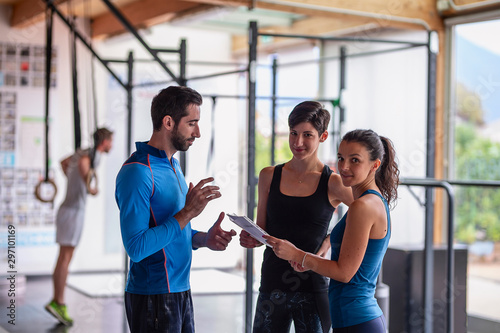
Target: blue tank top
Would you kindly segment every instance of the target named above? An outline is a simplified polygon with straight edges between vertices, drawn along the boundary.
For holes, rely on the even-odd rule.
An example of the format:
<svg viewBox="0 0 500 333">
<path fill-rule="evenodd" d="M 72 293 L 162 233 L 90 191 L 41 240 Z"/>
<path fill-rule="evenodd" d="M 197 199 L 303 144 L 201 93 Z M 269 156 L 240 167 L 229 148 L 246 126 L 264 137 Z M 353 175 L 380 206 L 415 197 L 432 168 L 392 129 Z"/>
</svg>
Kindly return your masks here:
<svg viewBox="0 0 500 333">
<path fill-rule="evenodd" d="M 356 325 L 376 318 L 382 315 L 382 311 L 378 305 L 374 296 L 376 285 L 378 275 L 380 271 L 383 259 L 387 249 L 391 233 L 391 229 L 389 209 L 387 202 L 378 191 L 370 190 L 366 190 L 361 196 L 368 194 L 374 194 L 380 197 L 384 203 L 387 215 L 387 233 L 385 237 L 381 239 L 369 239 L 365 254 L 362 262 L 357 272 L 348 283 L 344 283 L 331 279 L 329 286 L 329 296 L 330 310 L 333 328 L 338 328 Z M 332 231 L 330 239 L 331 243 L 331 260 L 336 261 L 338 260 L 343 237 L 346 225 L 347 212 L 334 228 Z"/>
</svg>

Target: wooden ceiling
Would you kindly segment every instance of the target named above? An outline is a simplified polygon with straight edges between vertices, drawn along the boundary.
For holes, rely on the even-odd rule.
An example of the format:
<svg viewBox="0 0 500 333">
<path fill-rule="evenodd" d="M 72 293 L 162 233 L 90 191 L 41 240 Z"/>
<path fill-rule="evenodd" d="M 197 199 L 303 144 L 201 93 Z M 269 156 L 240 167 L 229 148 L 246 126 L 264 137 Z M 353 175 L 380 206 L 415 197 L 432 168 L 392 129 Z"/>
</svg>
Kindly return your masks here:
<svg viewBox="0 0 500 333">
<path fill-rule="evenodd" d="M 265 25 L 258 23 L 261 30 L 283 33 L 326 35 L 345 34 L 349 32 L 383 28 L 424 29 L 443 30 L 443 18 L 447 17 L 500 8 L 500 1 L 474 0 L 400 0 L 396 1 L 376 0 L 113 0 L 112 4 L 117 7 L 136 29 L 146 28 L 160 23 L 180 21 L 184 20 L 194 25 L 214 18 L 220 21 L 230 20 L 236 10 L 239 14 L 238 19 L 244 22 L 241 12 L 254 13 L 252 19 L 259 21 L 258 15 L 269 12 L 286 14 L 287 20 L 268 20 Z M 127 31 L 108 9 L 102 0 L 54 0 L 60 11 L 67 15 L 91 18 L 92 38 L 101 39 L 121 34 Z M 43 20 L 46 4 L 45 0 L 0 0 L 0 4 L 12 6 L 10 24 L 12 28 L 23 28 Z M 234 29 L 230 32 L 235 35 L 241 34 L 242 39 L 246 38 L 244 31 L 239 32 Z"/>
</svg>

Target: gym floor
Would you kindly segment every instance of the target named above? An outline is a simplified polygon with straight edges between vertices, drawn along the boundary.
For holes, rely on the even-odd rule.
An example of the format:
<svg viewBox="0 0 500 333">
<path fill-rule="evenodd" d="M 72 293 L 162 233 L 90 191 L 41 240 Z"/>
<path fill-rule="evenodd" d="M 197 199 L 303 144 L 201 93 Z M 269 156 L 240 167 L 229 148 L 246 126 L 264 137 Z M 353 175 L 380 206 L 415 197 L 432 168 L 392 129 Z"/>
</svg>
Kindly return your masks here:
<svg viewBox="0 0 500 333">
<path fill-rule="evenodd" d="M 40 276 L 38 277 L 28 277 L 24 296 L 15 298 L 16 305 L 15 326 L 8 323 L 9 318 L 4 316 L 6 311 L 1 311 L 2 315 L 0 322 L 0 332 L 41 333 L 49 332 L 56 333 L 76 332 L 109 333 L 128 333 L 129 331 L 124 311 L 123 296 L 91 297 L 71 287 L 66 287 L 66 300 L 69 314 L 74 318 L 74 326 L 68 327 L 60 324 L 43 308 L 51 298 L 52 288 L 52 281 L 50 276 Z M 243 292 L 218 294 L 207 292 L 197 293 L 193 292 L 193 298 L 195 314 L 196 333 L 231 332 L 244 332 L 244 310 L 245 298 Z M 8 305 L 2 297 L 0 304 L 3 309 Z"/>
<path fill-rule="evenodd" d="M 7 299 L 7 290 L 2 288 L 0 296 L 0 322 L 0 332 L 39 333 L 51 332 L 56 333 L 102 333 L 129 333 L 124 311 L 122 277 L 120 273 L 106 274 L 86 274 L 70 274 L 66 291 L 66 299 L 69 312 L 75 322 L 70 328 L 60 325 L 44 308 L 50 299 L 52 292 L 52 281 L 50 276 L 36 276 L 28 277 L 24 287 L 17 285 L 16 297 Z M 225 272 L 213 270 L 192 270 L 191 279 L 197 333 L 209 333 L 220 332 L 225 333 L 244 332 L 244 314 L 245 310 L 244 279 L 242 272 Z M 469 317 L 469 333 L 499 332 L 498 295 L 500 295 L 500 263 L 470 263 L 469 268 L 469 287 L 475 291 L 468 291 L 468 313 L 480 317 L 486 317 L 498 321 L 490 323 L 489 329 L 484 330 L 484 324 L 478 324 Z M 7 307 L 10 299 L 15 299 L 15 325 L 8 324 Z M 255 305 L 257 293 L 254 294 L 253 304 Z M 295 332 L 292 325 L 291 332 Z M 2 280 L 7 281 L 3 275 Z"/>
</svg>

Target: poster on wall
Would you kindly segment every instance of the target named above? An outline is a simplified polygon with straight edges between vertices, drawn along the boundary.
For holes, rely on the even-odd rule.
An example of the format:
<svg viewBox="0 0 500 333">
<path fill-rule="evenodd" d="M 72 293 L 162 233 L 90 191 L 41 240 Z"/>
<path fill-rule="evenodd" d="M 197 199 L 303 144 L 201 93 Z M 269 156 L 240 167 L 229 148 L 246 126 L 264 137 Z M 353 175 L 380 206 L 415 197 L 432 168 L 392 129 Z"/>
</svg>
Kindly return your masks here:
<svg viewBox="0 0 500 333">
<path fill-rule="evenodd" d="M 8 264 L 8 251 L 14 251 L 19 259 L 15 267 L 24 273 L 28 273 L 25 267 L 34 267 L 30 259 L 36 257 L 32 254 L 45 250 L 49 250 L 54 244 L 55 234 L 55 213 L 53 203 L 42 202 L 35 198 L 34 189 L 44 175 L 42 167 L 44 163 L 44 116 L 20 116 L 19 111 L 20 92 L 1 89 L 0 94 L 0 251 L 1 255 L 0 264 L 4 266 Z M 44 266 L 49 266 L 45 262 Z"/>
<path fill-rule="evenodd" d="M 45 87 L 45 71 L 46 65 L 45 56 L 46 50 L 45 46 L 29 45 L 6 43 L 0 43 L 0 86 L 13 87 L 37 87 L 41 88 Z M 56 73 L 57 49 L 53 47 L 51 56 L 50 81 L 50 87 L 56 87 Z"/>
</svg>

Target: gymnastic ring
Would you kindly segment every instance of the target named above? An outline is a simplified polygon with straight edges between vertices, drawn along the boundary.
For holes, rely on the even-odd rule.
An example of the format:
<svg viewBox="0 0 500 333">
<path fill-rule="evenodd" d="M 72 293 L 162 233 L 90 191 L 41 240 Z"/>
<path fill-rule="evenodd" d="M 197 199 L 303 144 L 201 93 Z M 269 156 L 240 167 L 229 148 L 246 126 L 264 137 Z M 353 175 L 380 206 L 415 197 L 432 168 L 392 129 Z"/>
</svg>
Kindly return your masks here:
<svg viewBox="0 0 500 333">
<path fill-rule="evenodd" d="M 42 202 L 50 203 L 54 203 L 53 202 L 57 193 L 57 187 L 55 183 L 52 179 L 44 179 L 46 180 L 42 180 L 36 185 L 35 190 L 35 197 Z M 43 192 L 42 190 L 42 184 L 47 184 L 51 185 L 52 189 L 52 193 L 51 190 L 47 191 L 45 186 L 45 188 Z"/>
<path fill-rule="evenodd" d="M 86 180 L 86 185 L 88 193 L 92 193 L 93 189 L 94 190 L 96 194 L 98 189 L 97 186 L 97 175 L 94 169 L 92 167 L 88 172 Z M 95 181 L 95 188 L 92 188 L 92 182 Z"/>
</svg>

